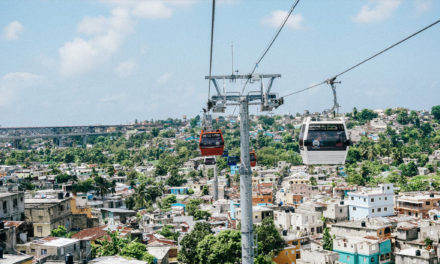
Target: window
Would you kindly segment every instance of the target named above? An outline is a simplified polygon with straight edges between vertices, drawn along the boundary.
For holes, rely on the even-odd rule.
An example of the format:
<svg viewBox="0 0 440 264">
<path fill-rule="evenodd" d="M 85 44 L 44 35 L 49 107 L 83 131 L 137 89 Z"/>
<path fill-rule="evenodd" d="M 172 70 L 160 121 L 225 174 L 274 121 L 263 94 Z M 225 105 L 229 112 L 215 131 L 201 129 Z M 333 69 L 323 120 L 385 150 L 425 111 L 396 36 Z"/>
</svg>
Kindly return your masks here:
<svg viewBox="0 0 440 264">
<path fill-rule="evenodd" d="M 371 198 L 371 202 L 374 202 L 374 198 Z"/>
<path fill-rule="evenodd" d="M 381 212 L 381 208 L 378 208 L 377 211 L 380 212 Z"/>
<path fill-rule="evenodd" d="M 60 255 L 64 255 L 64 248 L 60 248 Z"/>
<path fill-rule="evenodd" d="M 15 199 L 13 201 L 13 206 L 15 209 L 18 205 L 18 201 L 19 200 Z"/>
<path fill-rule="evenodd" d="M 296 255 L 296 259 L 300 259 L 300 252 L 297 252 Z"/>
<path fill-rule="evenodd" d="M 387 200 L 387 197 L 384 197 L 384 200 Z"/>
<path fill-rule="evenodd" d="M 356 207 L 353 207 L 353 211 L 356 211 Z"/>
<path fill-rule="evenodd" d="M 37 226 L 37 231 L 38 233 L 42 233 L 42 226 Z"/>
<path fill-rule="evenodd" d="M 347 256 L 347 260 L 350 260 L 350 256 Z"/>
<path fill-rule="evenodd" d="M 41 249 L 41 255 L 46 255 L 47 253 L 47 249 Z"/>
<path fill-rule="evenodd" d="M 371 257 L 371 261 L 372 263 L 375 262 L 375 258 L 373 257 Z"/>
<path fill-rule="evenodd" d="M 364 198 L 363 201 L 366 202 L 366 198 Z"/>
<path fill-rule="evenodd" d="M 341 214 L 343 210 L 342 209 L 338 210 L 340 211 Z"/>
<path fill-rule="evenodd" d="M 428 201 L 426 201 L 426 205 L 430 205 L 430 202 Z"/>
<path fill-rule="evenodd" d="M 354 197 L 352 195 L 351 200 L 354 200 Z"/>
<path fill-rule="evenodd" d="M 372 209 L 372 213 L 376 212 L 374 211 L 376 210 Z"/>
<path fill-rule="evenodd" d="M 367 258 L 365 256 L 363 259 L 364 264 L 365 263 L 367 262 Z"/>
<path fill-rule="evenodd" d="M 384 207 L 384 211 L 387 211 L 387 207 Z"/>
<path fill-rule="evenodd" d="M 390 190 L 390 186 L 387 186 L 387 190 Z"/>
</svg>

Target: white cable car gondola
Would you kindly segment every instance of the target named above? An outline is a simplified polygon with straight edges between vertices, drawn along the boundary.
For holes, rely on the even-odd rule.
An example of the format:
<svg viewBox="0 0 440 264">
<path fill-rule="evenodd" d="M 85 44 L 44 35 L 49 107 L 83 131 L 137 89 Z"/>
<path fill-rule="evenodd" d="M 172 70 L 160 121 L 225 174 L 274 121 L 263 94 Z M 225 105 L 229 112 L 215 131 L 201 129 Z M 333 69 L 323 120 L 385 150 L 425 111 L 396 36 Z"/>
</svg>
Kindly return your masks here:
<svg viewBox="0 0 440 264">
<path fill-rule="evenodd" d="M 334 165 L 341 165 L 345 163 L 346 158 L 350 142 L 347 134 L 347 130 L 343 119 L 328 121 L 311 121 L 309 116 L 302 125 L 299 137 L 300 152 L 305 165 L 323 164 Z"/>
</svg>

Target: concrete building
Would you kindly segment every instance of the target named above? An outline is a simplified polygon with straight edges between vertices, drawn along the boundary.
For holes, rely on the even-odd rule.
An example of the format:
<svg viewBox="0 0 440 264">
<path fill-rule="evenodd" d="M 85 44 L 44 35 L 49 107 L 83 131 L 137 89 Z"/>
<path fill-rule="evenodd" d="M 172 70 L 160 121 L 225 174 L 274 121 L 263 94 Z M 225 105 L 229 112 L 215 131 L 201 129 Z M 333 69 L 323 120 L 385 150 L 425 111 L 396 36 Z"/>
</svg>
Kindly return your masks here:
<svg viewBox="0 0 440 264">
<path fill-rule="evenodd" d="M 429 211 L 433 209 L 440 209 L 439 203 L 440 201 L 440 195 L 432 193 L 425 193 L 416 192 L 412 193 L 405 193 L 397 198 L 396 205 L 396 209 L 400 215 L 404 215 L 413 216 L 417 218 L 429 218 Z"/>
<path fill-rule="evenodd" d="M 408 249 L 405 249 L 395 253 L 395 263 L 398 264 L 436 264 L 438 263 L 438 259 L 433 252 L 431 252 L 425 249 L 410 248 L 406 248 Z"/>
<path fill-rule="evenodd" d="M 0 220 L 5 220 L 20 221 L 24 220 L 24 193 L 11 193 L 8 192 L 4 193 L 0 193 Z"/>
<path fill-rule="evenodd" d="M 273 217 L 273 209 L 269 207 L 261 206 L 253 206 L 252 215 L 253 213 L 253 222 L 254 224 L 258 224 L 261 223 L 264 218 L 269 217 Z M 241 208 L 237 208 L 235 215 L 238 221 L 241 221 Z"/>
<path fill-rule="evenodd" d="M 355 237 L 340 237 L 333 240 L 333 251 L 339 253 L 339 262 L 349 264 L 360 264 L 364 263 L 381 264 L 391 263 L 391 255 L 392 251 L 390 239 L 383 240 L 379 240 L 373 237 L 369 238 Z"/>
<path fill-rule="evenodd" d="M 363 237 L 367 236 L 376 237 L 383 239 L 391 238 L 392 232 L 392 224 L 382 221 L 378 219 L 362 219 L 364 220 L 350 221 L 332 224 L 331 229 L 331 234 L 337 236 L 343 237 L 347 236 L 358 237 Z"/>
<path fill-rule="evenodd" d="M 51 230 L 56 228 L 59 226 L 64 226 L 67 230 L 71 230 L 72 214 L 70 206 L 70 201 L 71 197 L 64 198 L 60 193 L 59 199 L 49 198 L 39 198 L 25 199 L 25 215 L 27 220 L 33 223 L 34 227 L 34 236 L 39 237 L 45 237 L 50 236 Z"/>
<path fill-rule="evenodd" d="M 50 237 L 46 237 L 41 239 L 32 241 L 32 242 L 25 244 L 17 245 L 17 250 L 26 252 L 26 254 L 31 255 L 38 259 L 55 260 L 64 260 L 67 254 L 71 254 L 74 258 L 74 260 L 78 260 L 86 258 L 87 255 L 89 255 L 91 248 L 89 241 L 81 241 L 77 239 L 67 238 Z"/>
<path fill-rule="evenodd" d="M 348 206 L 344 200 L 331 200 L 327 205 L 327 209 L 323 212 L 323 216 L 331 222 L 335 223 L 348 220 Z"/>
<path fill-rule="evenodd" d="M 339 258 L 339 254 L 336 252 L 319 249 L 313 249 L 315 250 L 307 249 L 302 249 L 301 252 L 301 258 L 295 263 L 300 264 L 336 264 Z"/>
<path fill-rule="evenodd" d="M 379 217 L 390 216 L 394 215 L 394 189 L 393 184 L 380 184 L 378 188 L 372 189 L 366 189 L 354 192 L 349 192 L 348 196 L 349 216 L 350 220 L 356 220 L 364 218 L 370 218 Z"/>
</svg>

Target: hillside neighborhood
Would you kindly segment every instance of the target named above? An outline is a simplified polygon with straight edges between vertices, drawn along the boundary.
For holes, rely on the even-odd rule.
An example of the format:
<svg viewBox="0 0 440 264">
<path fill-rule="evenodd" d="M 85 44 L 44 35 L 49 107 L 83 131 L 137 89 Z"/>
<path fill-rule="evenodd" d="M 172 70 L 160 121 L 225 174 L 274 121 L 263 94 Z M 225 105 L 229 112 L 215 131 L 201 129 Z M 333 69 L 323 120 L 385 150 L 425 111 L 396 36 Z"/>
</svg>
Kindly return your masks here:
<svg viewBox="0 0 440 264">
<path fill-rule="evenodd" d="M 201 156 L 198 147 L 202 121 L 200 116 L 185 118 L 179 119 L 134 121 L 132 128 L 121 131 L 109 129 L 102 135 L 90 135 L 85 139 L 78 136 L 65 137 L 62 144 L 51 138 L 29 138 L 18 141 L 0 140 L 0 264 L 58 263 L 90 263 L 97 264 L 126 263 L 136 264 L 207 263 L 240 263 L 241 256 L 240 159 L 240 145 L 239 118 L 232 116 L 213 116 L 213 128 L 222 130 L 227 152 L 213 161 Z M 437 264 L 440 256 L 440 105 L 428 110 L 418 111 L 402 108 L 380 110 L 356 109 L 341 116 L 347 126 L 350 143 L 345 165 L 302 165 L 298 139 L 301 125 L 306 117 L 318 120 L 324 118 L 326 114 L 309 112 L 293 115 L 250 115 L 250 145 L 256 155 L 256 165 L 252 167 L 252 213 L 255 237 L 255 263 L 299 264 L 303 263 L 388 264 Z"/>
</svg>

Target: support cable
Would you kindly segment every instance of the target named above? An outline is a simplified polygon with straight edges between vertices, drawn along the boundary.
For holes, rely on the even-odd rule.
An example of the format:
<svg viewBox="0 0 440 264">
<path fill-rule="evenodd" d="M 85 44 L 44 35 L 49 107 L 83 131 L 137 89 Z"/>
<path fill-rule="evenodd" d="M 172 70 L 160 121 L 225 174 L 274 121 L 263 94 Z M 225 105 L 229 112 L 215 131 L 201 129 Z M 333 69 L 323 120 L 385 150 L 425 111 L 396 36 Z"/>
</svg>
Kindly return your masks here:
<svg viewBox="0 0 440 264">
<path fill-rule="evenodd" d="M 210 54 L 209 73 L 209 77 L 211 77 L 212 73 L 212 69 L 213 45 L 214 30 L 215 14 L 215 0 L 213 0 L 212 3 L 212 13 L 211 30 L 210 49 Z M 210 95 L 211 79 L 209 79 L 208 83 L 208 100 L 207 111 L 210 111 L 211 107 L 212 107 L 210 99 Z"/>
<path fill-rule="evenodd" d="M 388 47 L 360 62 L 343 71 L 324 81 L 317 84 L 312 85 L 303 89 L 289 93 L 283 96 L 283 97 L 287 97 L 296 94 L 300 93 L 319 86 L 324 84 L 329 83 L 330 80 L 334 80 L 338 77 L 356 68 L 374 58 L 380 55 L 393 48 L 419 34 L 433 26 L 439 23 L 440 23 L 440 19 L 414 33 L 399 41 Z"/>
<path fill-rule="evenodd" d="M 263 59 L 270 49 L 282 30 L 296 7 L 300 0 L 296 0 L 293 4 L 283 21 L 282 23 L 276 32 L 274 36 L 265 49 L 255 64 L 250 74 L 249 73 L 250 78 L 247 79 L 244 85 L 240 94 L 242 95 L 250 79 L 254 73 L 259 64 Z M 234 115 L 237 107 L 235 107 L 232 115 Z"/>
</svg>

